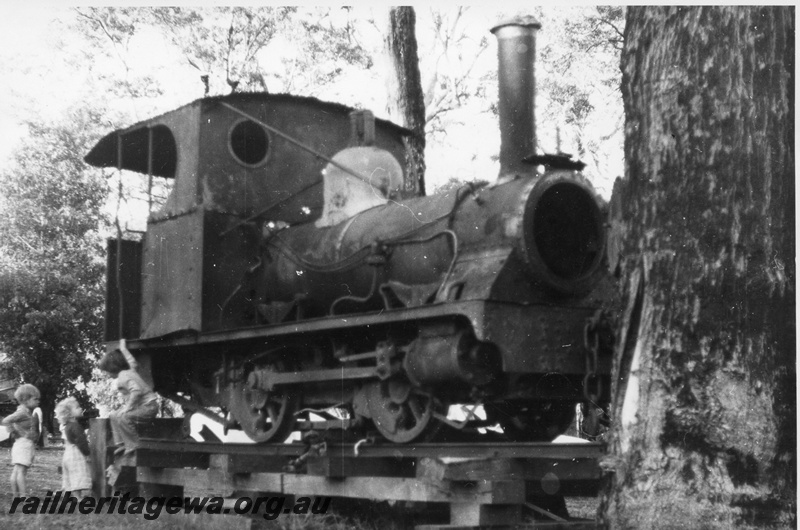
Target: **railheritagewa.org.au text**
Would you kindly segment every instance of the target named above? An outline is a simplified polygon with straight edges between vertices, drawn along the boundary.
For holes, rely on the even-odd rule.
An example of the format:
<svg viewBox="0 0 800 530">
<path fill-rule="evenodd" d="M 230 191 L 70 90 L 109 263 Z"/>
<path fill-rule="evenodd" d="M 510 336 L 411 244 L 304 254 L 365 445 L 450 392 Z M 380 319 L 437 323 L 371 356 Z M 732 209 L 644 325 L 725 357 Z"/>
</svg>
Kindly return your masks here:
<svg viewBox="0 0 800 530">
<path fill-rule="evenodd" d="M 56 492 L 48 491 L 45 497 L 16 497 L 12 500 L 8 513 L 13 514 L 108 514 L 134 514 L 141 515 L 148 520 L 157 519 L 162 513 L 173 514 L 230 514 L 260 516 L 270 521 L 282 515 L 326 514 L 329 508 L 331 497 L 298 497 L 293 500 L 284 496 L 266 496 L 230 498 L 216 497 L 149 497 L 131 496 L 130 492 L 120 496 L 118 491 L 112 496 L 95 498 L 91 497 L 77 498 L 66 492 Z"/>
</svg>

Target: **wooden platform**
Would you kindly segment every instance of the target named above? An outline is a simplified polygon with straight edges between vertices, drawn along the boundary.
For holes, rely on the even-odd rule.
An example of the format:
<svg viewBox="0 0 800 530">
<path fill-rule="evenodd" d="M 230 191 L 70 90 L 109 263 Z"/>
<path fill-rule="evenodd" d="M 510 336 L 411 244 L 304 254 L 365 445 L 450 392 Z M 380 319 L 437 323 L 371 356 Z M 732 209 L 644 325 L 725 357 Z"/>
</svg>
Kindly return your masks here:
<svg viewBox="0 0 800 530">
<path fill-rule="evenodd" d="M 243 492 L 274 495 L 341 498 L 447 504 L 450 512 L 450 524 L 422 525 L 417 528 L 531 527 L 536 528 L 594 528 L 594 522 L 568 520 L 564 503 L 565 496 L 596 494 L 600 477 L 599 458 L 604 452 L 601 444 L 419 444 L 411 446 L 377 445 L 326 445 L 321 456 L 304 444 L 216 444 L 144 439 L 134 458 L 123 466 L 114 489 L 137 486 L 148 492 L 169 492 L 173 495 L 230 497 Z M 102 426 L 93 426 L 101 438 Z M 531 513 L 540 520 L 531 522 Z"/>
</svg>

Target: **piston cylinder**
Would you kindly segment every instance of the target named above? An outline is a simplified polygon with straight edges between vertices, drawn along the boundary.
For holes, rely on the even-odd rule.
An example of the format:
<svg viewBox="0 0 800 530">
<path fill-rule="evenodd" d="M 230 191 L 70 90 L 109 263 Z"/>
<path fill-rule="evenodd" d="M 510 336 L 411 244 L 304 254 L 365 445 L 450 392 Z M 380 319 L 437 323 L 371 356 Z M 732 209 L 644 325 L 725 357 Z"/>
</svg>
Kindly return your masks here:
<svg viewBox="0 0 800 530">
<path fill-rule="evenodd" d="M 500 365 L 498 352 L 493 345 L 477 341 L 470 331 L 462 331 L 441 335 L 423 334 L 414 341 L 405 356 L 404 367 L 410 379 L 417 385 L 433 384 L 460 380 L 474 386 L 488 384 L 499 370 Z"/>
</svg>

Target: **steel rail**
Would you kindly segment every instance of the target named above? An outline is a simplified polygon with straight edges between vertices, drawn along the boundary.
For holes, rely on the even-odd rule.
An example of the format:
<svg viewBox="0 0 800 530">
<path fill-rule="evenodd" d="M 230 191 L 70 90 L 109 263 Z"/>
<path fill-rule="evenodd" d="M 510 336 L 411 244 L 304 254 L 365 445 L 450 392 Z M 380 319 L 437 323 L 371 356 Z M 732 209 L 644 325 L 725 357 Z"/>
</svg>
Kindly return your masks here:
<svg viewBox="0 0 800 530">
<path fill-rule="evenodd" d="M 479 442 L 477 443 L 425 443 L 405 445 L 358 443 L 358 458 L 444 458 L 537 458 L 560 459 L 578 459 L 601 458 L 605 453 L 605 443 L 582 443 L 566 444 L 543 442 Z M 289 457 L 294 457 L 304 454 L 309 448 L 303 443 L 271 444 L 257 444 L 212 442 L 174 441 L 142 438 L 138 447 L 147 451 L 162 451 L 182 453 L 231 454 Z M 325 457 L 355 457 L 355 444 L 328 443 Z"/>
</svg>

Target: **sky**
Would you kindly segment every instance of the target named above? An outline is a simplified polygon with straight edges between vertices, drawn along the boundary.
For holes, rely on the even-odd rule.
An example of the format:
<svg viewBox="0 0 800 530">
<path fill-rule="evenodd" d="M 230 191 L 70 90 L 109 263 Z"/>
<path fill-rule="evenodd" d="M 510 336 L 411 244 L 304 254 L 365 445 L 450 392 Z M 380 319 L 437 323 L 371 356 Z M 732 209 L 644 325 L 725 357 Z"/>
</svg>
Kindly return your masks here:
<svg viewBox="0 0 800 530">
<path fill-rule="evenodd" d="M 27 102 L 11 97 L 12 87 L 20 81 L 20 76 L 15 73 L 16 67 L 22 64 L 34 64 L 41 61 L 42 46 L 40 44 L 45 37 L 47 29 L 42 21 L 65 9 L 36 4 L 20 3 L 4 3 L 0 9 L 0 65 L 4 73 L 0 77 L 0 94 L 2 94 L 3 104 L 0 108 L 0 165 L 7 158 L 23 131 L 19 124 L 23 108 L 41 98 L 35 89 Z"/>
<path fill-rule="evenodd" d="M 79 98 L 88 97 L 83 86 L 72 75 L 68 67 L 59 56 L 60 46 L 68 46 L 69 42 L 60 44 L 55 20 L 70 17 L 69 7 L 47 2 L 7 2 L 0 7 L 0 64 L 4 73 L 0 78 L 0 93 L 3 97 L 4 103 L 0 109 L 0 166 L 5 165 L 20 137 L 26 131 L 19 123 L 33 115 L 57 114 Z M 171 70 L 165 73 L 162 69 L 159 79 L 162 83 L 172 81 L 166 88 L 166 93 L 174 96 L 175 108 L 203 95 L 199 92 L 184 90 L 187 85 L 199 87 L 196 70 L 188 69 L 175 71 L 173 62 Z M 144 47 L 138 57 L 151 63 L 161 60 L 166 64 L 168 58 L 163 57 L 163 49 L 147 49 L 144 42 L 138 44 Z M 368 108 L 377 104 L 375 98 L 369 96 L 371 91 L 365 91 L 365 100 L 358 103 Z M 366 80 L 362 78 L 351 79 L 353 86 L 363 85 Z M 384 109 L 372 108 L 379 117 Z M 149 116 L 141 115 L 136 119 L 144 119 Z M 154 71 L 157 65 L 149 64 Z"/>
<path fill-rule="evenodd" d="M 60 53 L 75 44 L 63 40 L 54 21 L 70 17 L 70 7 L 50 2 L 33 1 L 24 3 L 4 2 L 0 8 L 0 64 L 4 73 L 0 78 L 0 90 L 4 103 L 0 108 L 0 169 L 6 164 L 18 140 L 26 131 L 19 122 L 34 115 L 57 115 L 71 104 L 88 96 L 79 76 L 73 75 Z M 463 180 L 494 180 L 500 166 L 491 157 L 499 151 L 499 132 L 495 118 L 477 113 L 474 108 L 467 107 L 452 112 L 452 119 L 465 125 L 460 129 L 452 127 L 450 137 L 426 151 L 426 180 L 429 193 L 453 177 Z M 149 48 L 145 40 L 136 45 L 142 53 L 132 59 L 146 61 L 159 81 L 166 84 L 165 91 L 175 108 L 202 96 L 196 70 L 177 68 L 163 47 Z M 354 72 L 347 76 L 326 99 L 371 109 L 379 117 L 386 117 L 381 97 L 382 87 L 376 77 L 381 73 L 376 69 L 371 72 Z M 470 7 L 464 22 L 478 35 L 488 35 L 489 28 L 498 21 L 497 5 L 485 3 Z M 605 181 L 597 184 L 605 196 L 610 195 L 611 181 L 623 171 L 621 155 Z M 486 68 L 496 68 L 495 39 L 489 38 L 490 47 L 480 58 Z M 417 14 L 421 56 L 426 53 L 423 31 L 424 8 L 420 7 Z M 552 124 L 545 124 L 549 128 L 539 133 L 540 139 L 555 135 Z M 150 109 L 139 111 L 133 108 L 137 121 L 148 118 Z M 503 4 L 503 9 L 513 9 L 514 5 Z"/>
</svg>

